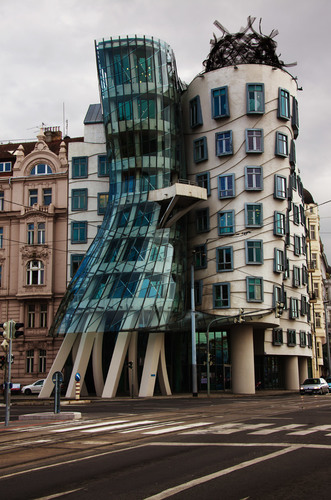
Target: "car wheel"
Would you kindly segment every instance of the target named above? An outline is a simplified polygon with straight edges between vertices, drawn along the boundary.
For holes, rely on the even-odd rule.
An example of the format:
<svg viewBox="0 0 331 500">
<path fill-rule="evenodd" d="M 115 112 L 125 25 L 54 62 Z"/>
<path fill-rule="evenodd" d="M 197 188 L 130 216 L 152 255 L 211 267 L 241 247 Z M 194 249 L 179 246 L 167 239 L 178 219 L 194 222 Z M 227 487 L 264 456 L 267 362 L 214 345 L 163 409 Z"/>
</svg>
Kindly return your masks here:
<svg viewBox="0 0 331 500">
<path fill-rule="evenodd" d="M 31 395 L 31 390 L 30 389 L 26 389 L 24 393 L 26 395 Z"/>
</svg>

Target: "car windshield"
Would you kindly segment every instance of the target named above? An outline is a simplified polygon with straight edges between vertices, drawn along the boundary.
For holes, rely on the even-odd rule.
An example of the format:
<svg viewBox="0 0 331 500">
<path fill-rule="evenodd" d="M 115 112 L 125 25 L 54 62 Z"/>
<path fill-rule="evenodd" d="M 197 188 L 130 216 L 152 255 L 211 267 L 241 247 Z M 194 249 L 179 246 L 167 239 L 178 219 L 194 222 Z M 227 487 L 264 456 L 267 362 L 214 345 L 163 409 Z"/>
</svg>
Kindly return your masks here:
<svg viewBox="0 0 331 500">
<path fill-rule="evenodd" d="M 306 379 L 303 384 L 304 385 L 314 384 L 318 384 L 320 383 L 320 379 L 316 378 L 309 378 L 311 379 Z"/>
</svg>

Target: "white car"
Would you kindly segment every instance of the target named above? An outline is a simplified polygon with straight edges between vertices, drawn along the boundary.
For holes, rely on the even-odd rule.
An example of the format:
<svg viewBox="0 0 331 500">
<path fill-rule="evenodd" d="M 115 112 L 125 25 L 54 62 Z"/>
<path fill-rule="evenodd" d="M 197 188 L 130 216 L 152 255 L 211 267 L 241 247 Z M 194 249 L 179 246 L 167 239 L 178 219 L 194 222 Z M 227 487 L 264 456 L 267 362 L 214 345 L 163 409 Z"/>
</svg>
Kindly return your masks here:
<svg viewBox="0 0 331 500">
<path fill-rule="evenodd" d="M 304 381 L 300 388 L 300 393 L 303 394 L 325 394 L 329 393 L 329 388 L 328 384 L 324 378 L 309 378 Z"/>
<path fill-rule="evenodd" d="M 39 394 L 42 388 L 45 381 L 45 379 L 41 379 L 31 384 L 24 386 L 21 388 L 21 392 L 26 395 L 35 394 Z"/>
</svg>

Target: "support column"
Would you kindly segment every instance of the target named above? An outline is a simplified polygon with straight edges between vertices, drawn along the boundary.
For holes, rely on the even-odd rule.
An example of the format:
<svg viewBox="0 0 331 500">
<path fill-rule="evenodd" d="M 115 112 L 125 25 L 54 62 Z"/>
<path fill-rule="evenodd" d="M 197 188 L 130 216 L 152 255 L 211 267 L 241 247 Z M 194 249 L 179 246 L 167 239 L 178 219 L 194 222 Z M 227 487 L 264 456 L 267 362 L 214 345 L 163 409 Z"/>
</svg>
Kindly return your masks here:
<svg viewBox="0 0 331 500">
<path fill-rule="evenodd" d="M 76 357 L 68 386 L 66 394 L 66 398 L 70 398 L 75 399 L 75 389 L 76 383 L 75 379 L 75 375 L 78 371 L 81 376 L 81 388 L 84 381 L 85 376 L 92 349 L 96 334 L 89 332 L 82 333 Z"/>
<path fill-rule="evenodd" d="M 162 355 L 162 350 L 164 350 L 164 332 L 159 332 L 157 333 L 150 333 L 149 336 L 146 352 L 142 377 L 140 386 L 139 397 L 148 397 L 153 396 L 156 379 L 156 374 L 159 366 L 159 373 L 161 374 L 160 383 L 162 391 L 166 391 L 167 394 L 170 393 L 170 389 L 166 369 L 164 351 Z"/>
<path fill-rule="evenodd" d="M 285 386 L 286 390 L 299 391 L 300 387 L 299 374 L 298 356 L 285 356 Z"/>
<path fill-rule="evenodd" d="M 304 380 L 308 378 L 308 359 L 305 357 L 300 357 L 298 358 L 299 368 L 299 382 L 300 384 L 305 381 Z"/>
<path fill-rule="evenodd" d="M 234 394 L 255 394 L 254 356 L 253 327 L 245 324 L 241 324 L 231 329 L 231 351 L 232 373 L 232 389 Z"/>
<path fill-rule="evenodd" d="M 137 353 L 138 339 L 138 332 L 132 332 L 129 346 L 128 355 L 128 361 L 132 363 L 132 368 L 128 368 L 128 377 L 130 389 L 130 393 L 131 397 L 136 397 L 138 394 L 138 371 L 137 367 L 138 359 Z"/>
<path fill-rule="evenodd" d="M 112 398 L 116 396 L 117 389 L 125 358 L 127 352 L 131 337 L 131 333 L 127 332 L 120 332 L 118 335 L 115 346 L 108 372 L 106 380 L 102 394 L 102 398 Z"/>
<path fill-rule="evenodd" d="M 103 391 L 104 385 L 102 365 L 102 354 L 103 338 L 104 332 L 97 332 L 95 338 L 92 355 L 92 360 L 93 376 L 95 389 L 97 397 L 101 397 Z"/>
</svg>

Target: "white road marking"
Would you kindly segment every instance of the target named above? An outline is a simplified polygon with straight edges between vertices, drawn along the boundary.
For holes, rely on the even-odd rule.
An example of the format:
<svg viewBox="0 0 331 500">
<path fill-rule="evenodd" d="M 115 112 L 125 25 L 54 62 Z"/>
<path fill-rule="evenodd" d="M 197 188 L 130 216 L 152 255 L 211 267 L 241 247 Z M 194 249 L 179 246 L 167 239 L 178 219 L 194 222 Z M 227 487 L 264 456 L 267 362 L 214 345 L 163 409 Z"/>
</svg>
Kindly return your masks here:
<svg viewBox="0 0 331 500">
<path fill-rule="evenodd" d="M 251 432 L 248 434 L 257 435 L 267 435 L 278 432 L 289 430 L 304 426 L 306 424 L 287 424 L 289 425 L 285 425 L 277 427 L 266 429 L 262 429 L 257 431 Z"/>
<path fill-rule="evenodd" d="M 274 424 L 268 423 L 253 424 L 231 423 L 224 424 L 213 426 L 208 429 L 201 429 L 186 433 L 184 434 L 203 434 L 207 433 L 220 434 L 231 434 L 243 431 L 261 429 L 259 428 L 272 425 Z"/>
<path fill-rule="evenodd" d="M 122 434 L 131 433 L 135 432 L 163 426 L 168 426 L 176 424 L 180 424 L 183 422 L 179 422 L 171 421 L 169 422 L 161 422 L 153 424 L 147 426 L 143 426 L 138 428 L 121 431 L 119 432 Z"/>
<path fill-rule="evenodd" d="M 79 491 L 83 489 L 83 487 L 72 490 L 69 490 L 64 492 L 60 492 L 47 496 L 41 497 L 34 500 L 51 500 L 57 498 Z"/>
<path fill-rule="evenodd" d="M 301 436 L 314 433 L 314 432 L 323 431 L 331 431 L 331 425 L 321 425 L 319 426 L 309 427 L 305 430 L 297 431 L 289 433 L 287 434 L 292 435 Z"/>
<path fill-rule="evenodd" d="M 196 427 L 204 426 L 213 424 L 211 423 L 213 422 L 206 422 L 202 423 L 198 423 L 188 424 L 178 425 L 171 427 L 155 430 L 144 432 L 143 433 L 143 434 L 148 435 L 156 435 L 168 433 Z"/>
<path fill-rule="evenodd" d="M 129 423 L 124 423 L 122 424 L 105 426 L 100 428 L 86 429 L 81 432 L 83 433 L 93 433 L 98 432 L 111 431 L 125 428 L 136 427 L 140 425 L 152 424 L 156 422 L 155 421 L 151 421 L 145 420 L 146 421 L 141 421 Z"/>
<path fill-rule="evenodd" d="M 302 447 L 299 445 L 292 445 L 284 449 L 244 462 L 238 464 L 229 468 L 217 471 L 217 472 L 200 477 L 174 487 L 168 489 L 149 497 L 143 500 L 161 500 L 177 494 L 188 489 L 195 487 L 210 481 L 221 477 L 231 473 L 235 471 L 244 469 L 245 468 L 280 456 L 297 450 Z"/>
<path fill-rule="evenodd" d="M 92 424 L 81 425 L 70 427 L 69 427 L 58 429 L 52 431 L 53 433 L 66 432 L 77 430 L 81 430 L 89 428 L 95 428 L 103 426 L 107 426 L 109 424 L 116 424 L 128 422 L 128 420 L 118 420 L 116 421 L 108 421 L 100 423 Z"/>
</svg>

